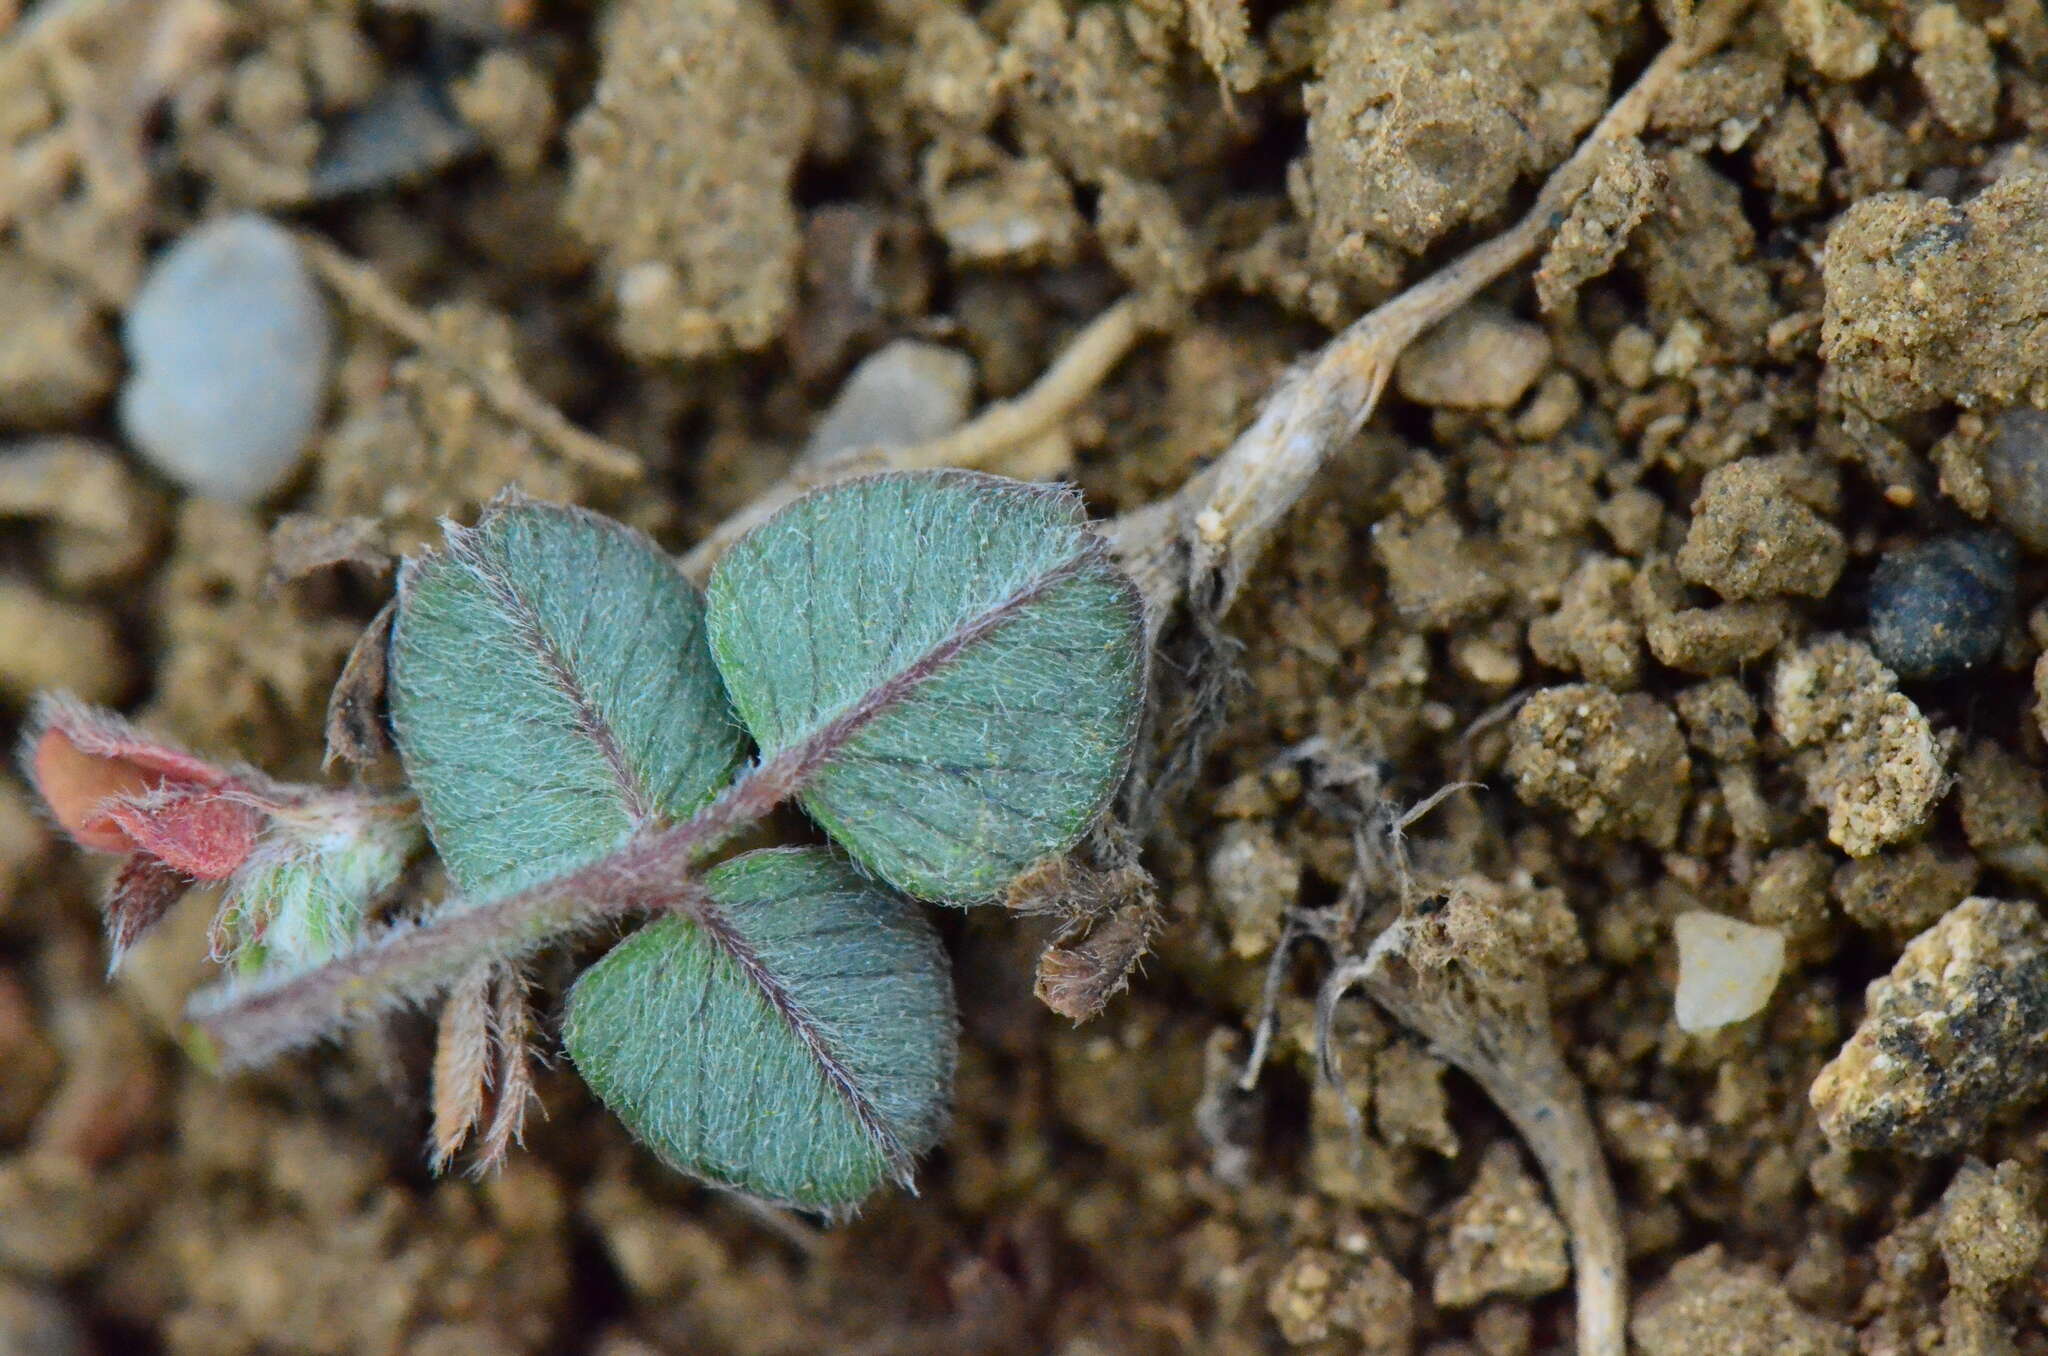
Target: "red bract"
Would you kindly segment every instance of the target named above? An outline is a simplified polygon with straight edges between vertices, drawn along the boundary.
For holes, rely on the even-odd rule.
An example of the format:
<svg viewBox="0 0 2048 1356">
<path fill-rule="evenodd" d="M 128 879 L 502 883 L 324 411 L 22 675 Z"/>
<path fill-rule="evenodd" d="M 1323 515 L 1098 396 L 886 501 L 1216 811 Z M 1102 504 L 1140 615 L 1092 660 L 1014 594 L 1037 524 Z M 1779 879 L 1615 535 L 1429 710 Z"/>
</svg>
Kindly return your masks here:
<svg viewBox="0 0 2048 1356">
<path fill-rule="evenodd" d="M 266 819 L 249 786 L 232 774 L 176 748 L 148 738 L 117 717 L 64 698 L 44 698 L 33 713 L 24 746 L 24 767 L 57 823 L 84 847 L 135 856 L 193 880 L 225 880 L 249 857 Z"/>
</svg>

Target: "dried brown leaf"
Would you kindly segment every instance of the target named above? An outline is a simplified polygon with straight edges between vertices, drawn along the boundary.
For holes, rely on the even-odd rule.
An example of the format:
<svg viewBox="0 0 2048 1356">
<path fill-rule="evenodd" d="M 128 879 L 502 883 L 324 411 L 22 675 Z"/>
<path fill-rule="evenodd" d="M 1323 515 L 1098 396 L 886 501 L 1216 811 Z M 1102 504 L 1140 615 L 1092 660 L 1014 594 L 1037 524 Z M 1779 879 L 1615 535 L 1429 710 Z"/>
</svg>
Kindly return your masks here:
<svg viewBox="0 0 2048 1356">
<path fill-rule="evenodd" d="M 497 1094 L 490 1121 L 470 1172 L 479 1177 L 500 1168 L 514 1145 L 522 1143 L 526 1112 L 536 1094 L 533 1071 L 534 1055 L 532 1044 L 535 1022 L 525 973 L 512 966 L 498 970 L 493 998 L 493 1032 L 498 1073 Z"/>
<path fill-rule="evenodd" d="M 374 762 L 391 750 L 391 742 L 382 718 L 387 674 L 389 640 L 397 604 L 388 601 L 358 638 L 330 695 L 325 721 L 325 767 L 337 759 L 359 766 Z"/>
<path fill-rule="evenodd" d="M 1159 919 L 1149 895 L 1125 905 L 1072 936 L 1055 939 L 1040 956 L 1034 993 L 1047 1007 L 1077 1023 L 1093 1019 L 1127 986 L 1129 977 L 1149 947 L 1150 937 Z"/>
<path fill-rule="evenodd" d="M 444 1171 L 482 1116 L 493 1051 L 491 1027 L 493 984 L 497 966 L 485 961 L 465 973 L 451 991 L 441 1011 L 433 1070 L 433 1119 L 429 1163 L 436 1172 Z"/>
</svg>

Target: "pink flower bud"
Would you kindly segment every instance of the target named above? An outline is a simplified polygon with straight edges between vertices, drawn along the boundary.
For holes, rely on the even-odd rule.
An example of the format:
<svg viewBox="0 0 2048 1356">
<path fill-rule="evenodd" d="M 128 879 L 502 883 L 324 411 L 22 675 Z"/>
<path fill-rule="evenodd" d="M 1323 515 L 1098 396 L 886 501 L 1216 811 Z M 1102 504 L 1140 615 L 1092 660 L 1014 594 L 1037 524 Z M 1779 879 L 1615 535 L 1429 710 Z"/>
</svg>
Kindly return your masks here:
<svg viewBox="0 0 2048 1356">
<path fill-rule="evenodd" d="M 102 851 L 140 855 L 193 880 L 221 880 L 233 874 L 251 854 L 265 822 L 260 795 L 243 779 L 176 748 L 147 737 L 119 717 L 62 697 L 45 697 L 32 714 L 23 749 L 25 771 L 60 826 L 81 845 Z"/>
</svg>

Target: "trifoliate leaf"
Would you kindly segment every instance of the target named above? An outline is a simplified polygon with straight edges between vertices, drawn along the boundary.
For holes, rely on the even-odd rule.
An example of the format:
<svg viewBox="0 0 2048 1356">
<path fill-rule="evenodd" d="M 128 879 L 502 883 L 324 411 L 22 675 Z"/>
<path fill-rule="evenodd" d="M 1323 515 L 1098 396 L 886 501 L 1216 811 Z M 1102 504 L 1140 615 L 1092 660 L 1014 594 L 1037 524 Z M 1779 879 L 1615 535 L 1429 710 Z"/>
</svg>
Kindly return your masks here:
<svg viewBox="0 0 2048 1356">
<path fill-rule="evenodd" d="M 391 649 L 390 702 L 396 741 L 434 843 L 454 880 L 471 899 L 499 894 L 561 874 L 604 855 L 642 826 L 687 816 L 726 783 L 743 742 L 704 642 L 702 601 L 669 560 L 641 535 L 592 513 L 514 499 L 493 504 L 475 529 L 448 526 L 446 549 L 408 561 L 401 578 Z"/>
<path fill-rule="evenodd" d="M 568 998 L 565 1035 L 568 1051 L 586 1082 L 638 1138 L 676 1169 L 774 1201 L 830 1211 L 851 1207 L 887 1180 L 907 1182 L 911 1160 L 935 1142 L 943 1126 L 955 1059 L 956 1031 L 949 974 L 936 937 L 915 905 L 860 875 L 825 848 L 752 852 L 717 866 L 705 877 L 710 903 L 649 922 L 581 975 Z"/>
<path fill-rule="evenodd" d="M 967 471 L 880 474 L 817 491 L 790 505 L 730 548 L 709 583 L 707 621 L 712 648 L 735 706 L 762 748 L 763 772 L 790 779 L 810 813 L 861 863 L 898 887 L 926 898 L 968 903 L 992 897 L 1024 868 L 1070 847 L 1092 824 L 1125 771 L 1142 698 L 1141 601 L 1085 524 L 1074 494 Z"/>
</svg>

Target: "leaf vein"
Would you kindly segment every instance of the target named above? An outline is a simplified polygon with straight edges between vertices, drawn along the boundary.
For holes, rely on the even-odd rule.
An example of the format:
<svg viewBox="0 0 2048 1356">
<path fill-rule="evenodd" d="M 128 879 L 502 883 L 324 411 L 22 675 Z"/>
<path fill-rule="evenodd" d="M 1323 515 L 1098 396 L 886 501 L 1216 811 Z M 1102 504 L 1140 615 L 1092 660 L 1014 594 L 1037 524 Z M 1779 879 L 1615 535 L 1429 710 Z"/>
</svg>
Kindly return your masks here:
<svg viewBox="0 0 2048 1356">
<path fill-rule="evenodd" d="M 596 748 L 619 790 L 628 817 L 636 827 L 652 820 L 656 813 L 650 796 L 631 766 L 616 734 L 599 710 L 565 654 L 546 631 L 537 608 L 506 573 L 480 549 L 478 530 L 449 533 L 449 550 L 462 561 L 502 613 L 520 642 L 532 653 L 547 678 L 569 704 L 574 730 Z"/>
<path fill-rule="evenodd" d="M 879 1149 L 894 1176 L 907 1183 L 913 1166 L 913 1156 L 862 1085 L 855 1070 L 835 1047 L 824 1027 L 771 968 L 731 920 L 707 895 L 700 895 L 685 905 L 692 920 L 760 992 L 771 1011 L 779 1018 L 817 1064 L 828 1086 L 845 1102 L 857 1123 Z"/>
</svg>

